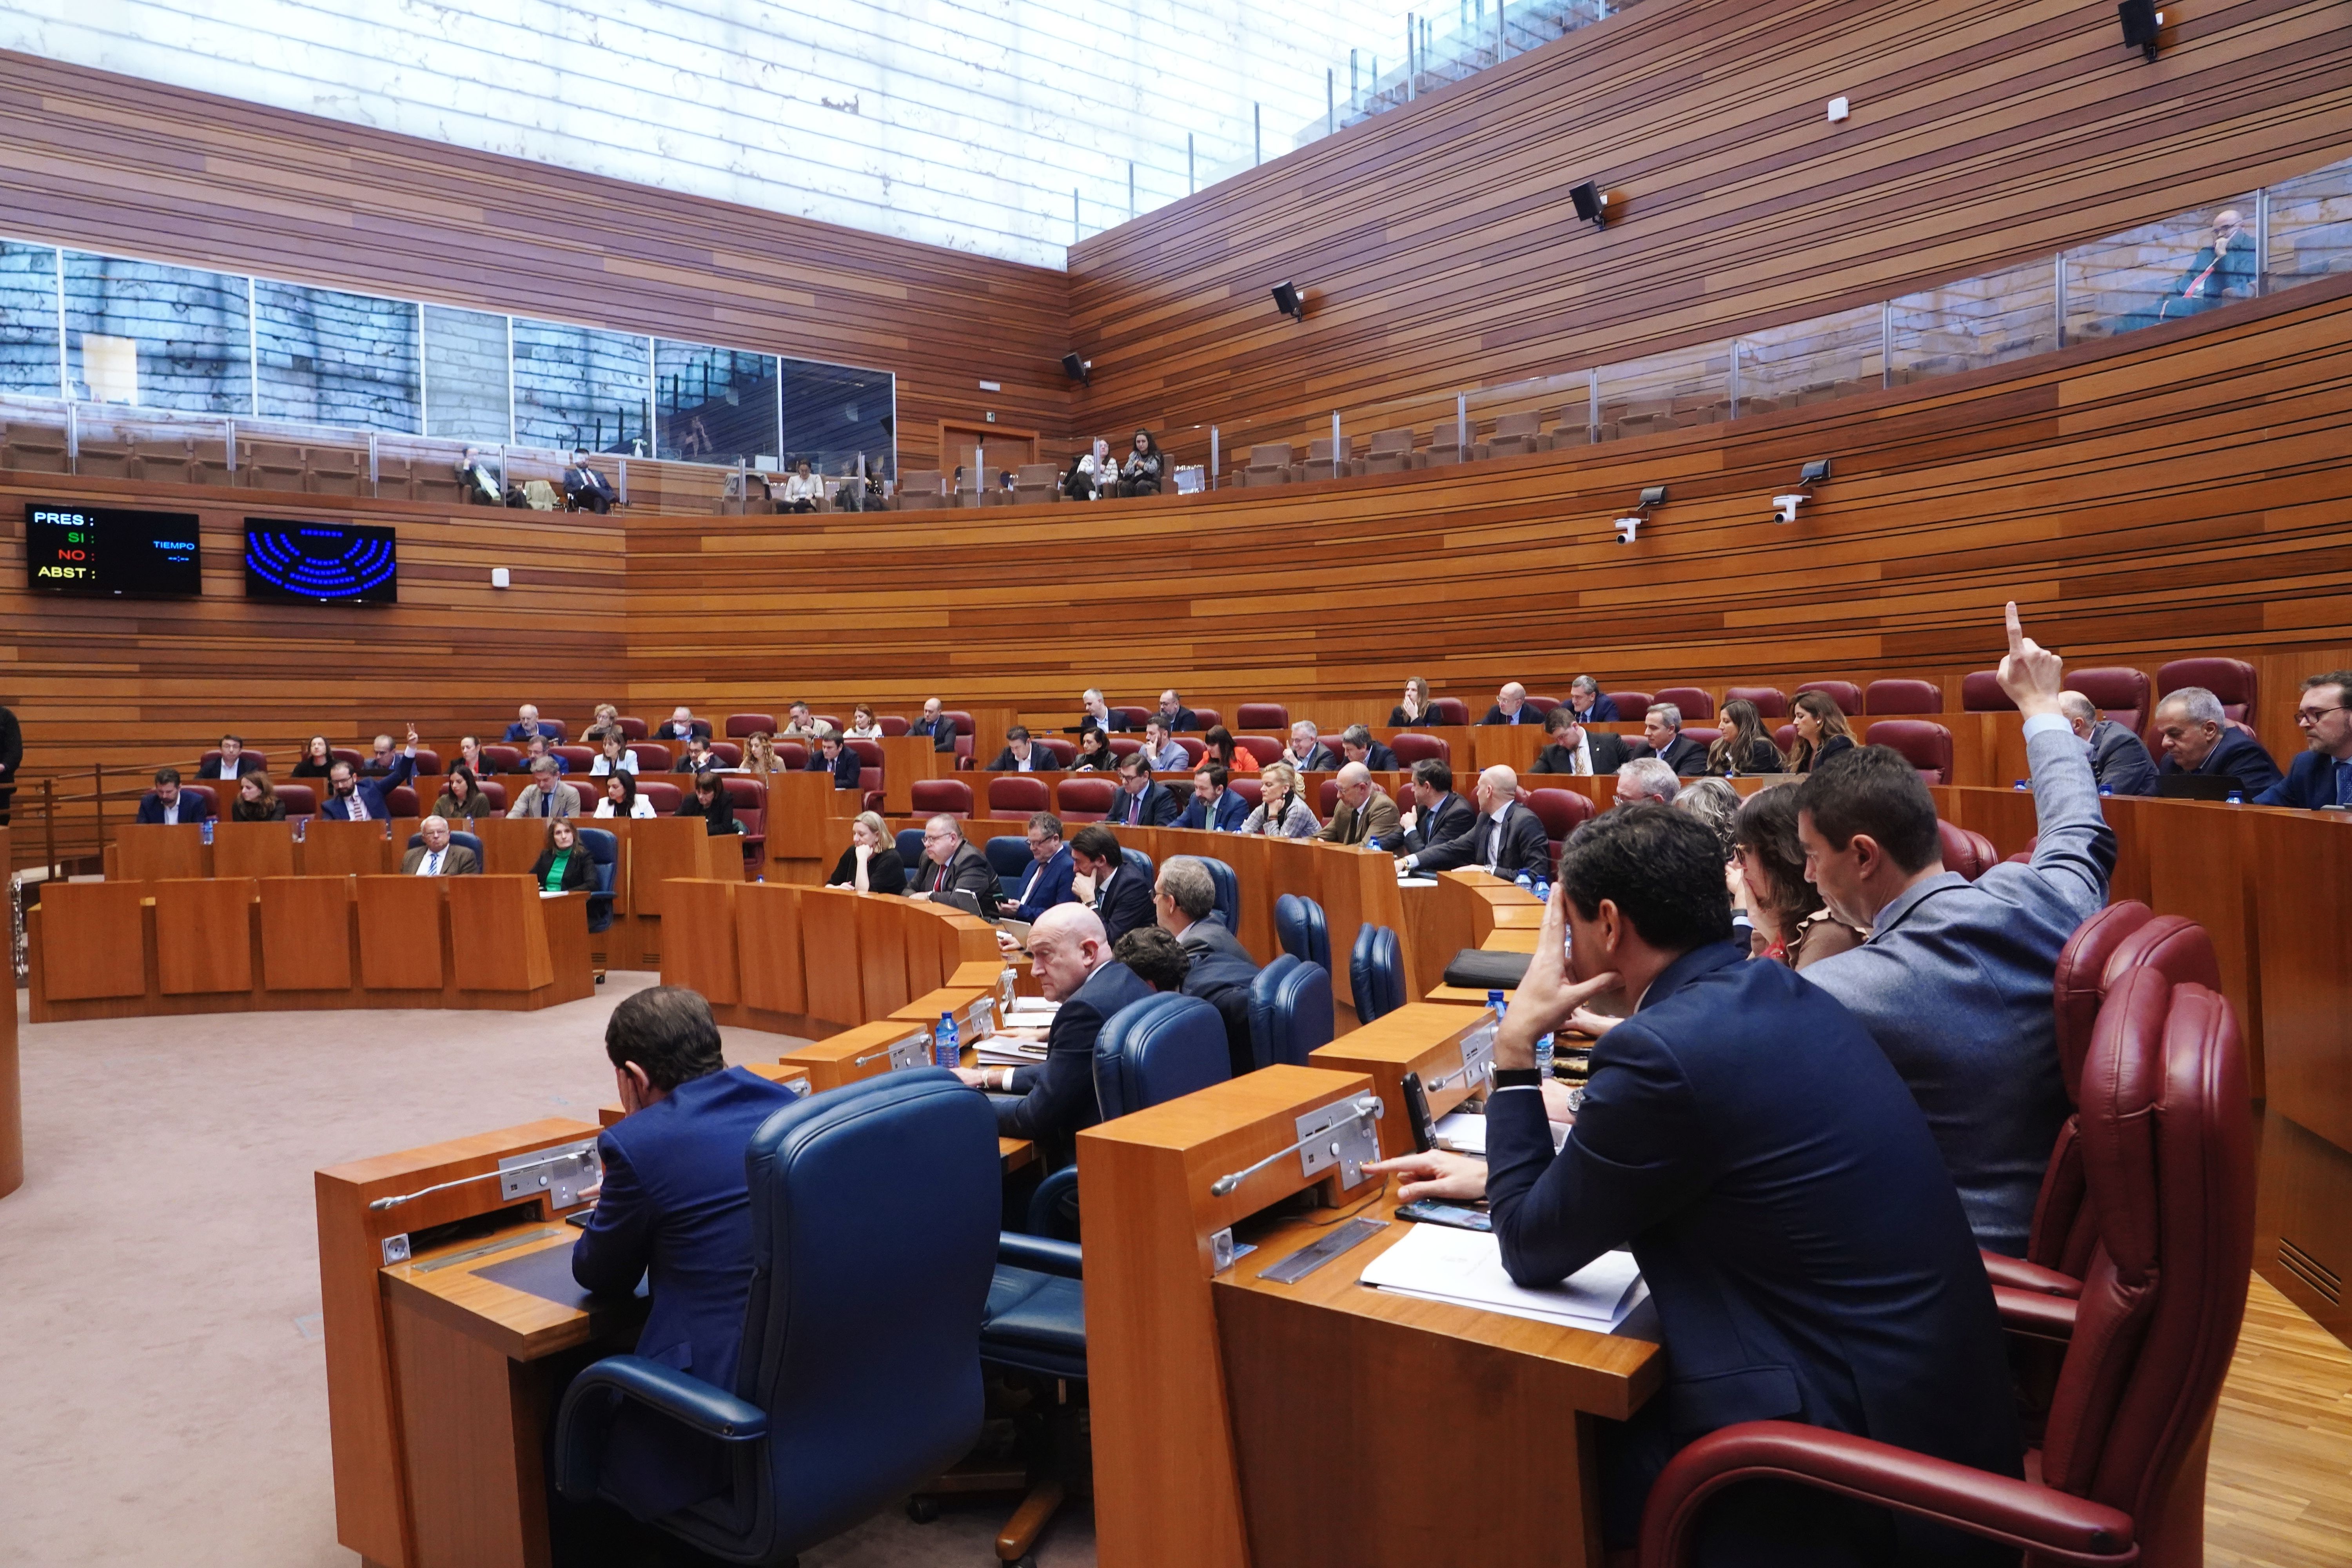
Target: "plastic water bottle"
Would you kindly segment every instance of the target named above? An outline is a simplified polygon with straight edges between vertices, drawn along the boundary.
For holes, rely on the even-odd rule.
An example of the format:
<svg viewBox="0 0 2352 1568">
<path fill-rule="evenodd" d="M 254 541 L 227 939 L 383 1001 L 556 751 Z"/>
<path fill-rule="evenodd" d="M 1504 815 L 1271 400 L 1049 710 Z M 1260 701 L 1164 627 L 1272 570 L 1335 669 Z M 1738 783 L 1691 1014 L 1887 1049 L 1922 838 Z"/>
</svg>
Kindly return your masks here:
<svg viewBox="0 0 2352 1568">
<path fill-rule="evenodd" d="M 2097 792 L 2100 796 L 2104 798 L 2112 796 L 2113 793 L 2112 785 L 2101 783 L 2098 786 Z"/>
<path fill-rule="evenodd" d="M 201 838 L 204 845 L 210 845 L 214 843 L 215 819 L 208 816 L 203 820 L 201 826 Z"/>
<path fill-rule="evenodd" d="M 1540 1037 L 1535 1047 L 1536 1067 L 1540 1081 L 1548 1081 L 1552 1078 L 1555 1059 L 1554 1035 L 1548 1033 Z"/>
<path fill-rule="evenodd" d="M 1491 989 L 1487 994 L 1487 1005 L 1494 1013 L 1498 1023 L 1503 1017 L 1507 1010 L 1506 994 L 1502 989 Z"/>
<path fill-rule="evenodd" d="M 1532 888 L 1533 894 L 1539 903 L 1549 904 L 1550 895 L 1550 885 L 1547 879 L 1539 876 L 1535 879 Z"/>
<path fill-rule="evenodd" d="M 999 984 L 1000 1016 L 1009 1017 L 1015 1001 L 1018 978 L 1018 970 L 1008 966 L 1002 970 Z"/>
<path fill-rule="evenodd" d="M 2231 788 L 2225 796 L 2225 804 L 2232 805 L 2239 805 L 2243 804 L 2242 793 L 2239 789 Z"/>
<path fill-rule="evenodd" d="M 1514 879 L 1517 886 L 1522 889 L 1532 893 L 1533 888 L 1531 876 L 1528 872 L 1523 869 L 1517 874 Z"/>
<path fill-rule="evenodd" d="M 934 1037 L 935 1065 L 951 1069 L 961 1065 L 957 1023 L 951 1012 L 942 1012 Z"/>
<path fill-rule="evenodd" d="M 2017 779 L 2013 785 L 2014 791 L 2030 793 L 2032 787 L 2030 779 Z"/>
</svg>

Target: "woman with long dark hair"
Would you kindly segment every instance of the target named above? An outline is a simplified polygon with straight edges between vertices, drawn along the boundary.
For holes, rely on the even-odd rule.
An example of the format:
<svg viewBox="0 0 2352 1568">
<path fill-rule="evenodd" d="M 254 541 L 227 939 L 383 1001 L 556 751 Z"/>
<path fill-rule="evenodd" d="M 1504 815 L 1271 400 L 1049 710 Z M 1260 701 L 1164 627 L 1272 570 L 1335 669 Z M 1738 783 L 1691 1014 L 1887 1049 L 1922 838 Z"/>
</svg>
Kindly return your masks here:
<svg viewBox="0 0 2352 1568">
<path fill-rule="evenodd" d="M 1710 774 L 1775 773 L 1784 772 L 1784 759 L 1764 731 L 1759 711 L 1752 701 L 1741 698 L 1727 702 L 1721 710 L 1722 732 L 1706 752 L 1706 771 Z"/>
<path fill-rule="evenodd" d="M 1134 433 L 1132 447 L 1121 465 L 1118 492 L 1123 498 L 1160 494 L 1166 464 L 1164 458 L 1148 429 L 1138 428 Z"/>
<path fill-rule="evenodd" d="M 1851 730 L 1842 710 L 1832 699 L 1818 690 L 1801 693 L 1793 704 L 1792 720 L 1797 737 L 1787 759 L 1788 772 L 1801 773 L 1811 773 L 1830 758 L 1854 746 Z"/>
</svg>

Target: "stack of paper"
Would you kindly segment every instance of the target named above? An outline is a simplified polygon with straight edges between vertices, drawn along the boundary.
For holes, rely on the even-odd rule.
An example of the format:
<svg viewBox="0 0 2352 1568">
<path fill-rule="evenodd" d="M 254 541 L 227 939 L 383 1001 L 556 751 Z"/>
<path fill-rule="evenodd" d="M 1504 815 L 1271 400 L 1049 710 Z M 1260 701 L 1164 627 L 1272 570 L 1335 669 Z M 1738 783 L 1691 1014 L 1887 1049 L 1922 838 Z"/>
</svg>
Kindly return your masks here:
<svg viewBox="0 0 2352 1568">
<path fill-rule="evenodd" d="M 1001 1025 L 1005 1027 L 1043 1027 L 1048 1026 L 1058 1012 L 1059 1004 L 1040 997 L 1020 996 L 1015 998 Z"/>
<path fill-rule="evenodd" d="M 977 1043 L 973 1047 L 976 1066 L 1017 1066 L 1043 1064 L 1047 1058 L 1047 1046 L 1043 1042 L 1033 1042 L 998 1034 Z"/>
<path fill-rule="evenodd" d="M 1498 1241 L 1491 1235 L 1421 1223 L 1364 1268 L 1360 1279 L 1366 1285 L 1407 1295 L 1603 1332 L 1613 1331 L 1646 1296 L 1646 1287 L 1629 1251 L 1609 1252 L 1559 1284 L 1529 1289 L 1513 1282 L 1500 1263 Z"/>
<path fill-rule="evenodd" d="M 1452 1152 L 1483 1157 L 1486 1152 L 1486 1118 L 1482 1114 L 1456 1111 L 1439 1118 L 1433 1129 L 1433 1138 L 1440 1147 Z M 1570 1131 L 1568 1124 L 1555 1121 L 1549 1124 L 1556 1153 L 1564 1145 Z"/>
</svg>

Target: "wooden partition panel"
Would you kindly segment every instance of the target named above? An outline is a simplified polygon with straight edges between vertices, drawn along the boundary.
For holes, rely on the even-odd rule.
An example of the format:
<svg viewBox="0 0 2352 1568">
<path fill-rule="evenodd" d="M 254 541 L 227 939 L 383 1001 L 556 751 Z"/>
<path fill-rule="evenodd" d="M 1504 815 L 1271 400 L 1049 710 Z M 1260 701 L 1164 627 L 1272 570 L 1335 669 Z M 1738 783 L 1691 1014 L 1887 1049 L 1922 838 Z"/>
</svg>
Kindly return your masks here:
<svg viewBox="0 0 2352 1568">
<path fill-rule="evenodd" d="M 736 901 L 743 888 L 739 883 L 717 879 L 677 880 L 668 884 L 661 972 L 663 984 L 693 988 L 715 1006 L 731 1005 L 743 999 L 738 967 Z"/>
<path fill-rule="evenodd" d="M 373 989 L 439 989 L 444 983 L 443 950 L 446 901 L 437 879 L 378 875 L 357 878 L 356 888 L 362 984 Z"/>
<path fill-rule="evenodd" d="M 861 979 L 861 959 L 856 903 L 864 896 L 844 889 L 807 889 L 801 891 L 799 910 L 804 961 L 806 1014 L 812 1018 L 844 1028 L 862 1023 L 869 1016 Z"/>
<path fill-rule="evenodd" d="M 254 907 L 259 889 L 252 879 L 165 879 L 152 884 L 159 986 L 165 994 L 251 991 L 253 984 L 252 952 Z"/>
<path fill-rule="evenodd" d="M 110 874 L 131 881 L 195 878 L 203 875 L 203 827 L 197 823 L 171 825 L 128 824 L 116 830 L 116 866 Z"/>
<path fill-rule="evenodd" d="M 284 822 L 242 823 L 226 820 L 215 825 L 212 854 L 212 874 L 218 877 L 290 878 L 296 874 L 295 851 L 290 824 Z"/>
<path fill-rule="evenodd" d="M 354 982 L 350 939 L 355 890 L 351 879 L 275 877 L 259 880 L 259 918 L 264 985 L 271 991 L 347 990 Z"/>
<path fill-rule="evenodd" d="M 789 885 L 766 883 L 743 886 L 736 892 L 737 937 L 742 1002 L 751 1008 L 795 1016 L 808 1011 L 808 993 L 804 979 L 801 910 L 802 889 Z"/>
<path fill-rule="evenodd" d="M 461 991 L 530 991 L 551 984 L 554 977 L 546 929 L 540 913 L 540 893 L 526 876 L 485 876 L 410 879 L 446 885 L 455 983 Z"/>
<path fill-rule="evenodd" d="M 46 994 L 57 999 L 97 999 L 142 995 L 145 990 L 147 918 L 142 904 L 151 891 L 144 882 L 44 884 L 39 912 L 43 934 L 42 953 Z"/>
</svg>

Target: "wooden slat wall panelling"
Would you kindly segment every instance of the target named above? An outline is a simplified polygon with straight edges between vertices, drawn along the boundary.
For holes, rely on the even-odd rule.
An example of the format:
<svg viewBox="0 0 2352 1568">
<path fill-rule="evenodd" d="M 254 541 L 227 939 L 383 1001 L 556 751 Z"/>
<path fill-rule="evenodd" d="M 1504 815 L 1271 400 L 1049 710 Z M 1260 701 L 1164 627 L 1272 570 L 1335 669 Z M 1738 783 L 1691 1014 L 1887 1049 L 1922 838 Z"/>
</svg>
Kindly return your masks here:
<svg viewBox="0 0 2352 1568">
<path fill-rule="evenodd" d="M 1837 0 L 1759 8 L 1733 0 L 1645 0 L 1640 6 L 1076 246 L 1071 254 L 1072 342 L 1096 362 L 1092 386 L 1076 395 L 1074 427 L 1118 434 L 1140 424 L 1177 433 L 1185 461 L 1206 458 L 1206 423 L 1223 426 L 1227 457 L 1246 441 L 1327 436 L 1329 413 L 1615 363 L 1847 309 L 1998 268 L 2244 192 L 2352 153 L 2352 15 L 2313 0 L 2235 0 L 2171 18 L 2164 56 L 2152 67 L 2122 44 L 2112 7 L 2049 0 L 1904 7 Z M 1568 188 L 1589 178 L 1622 193 L 1605 233 L 1574 221 Z M 1307 288 L 1312 307 L 1303 325 L 1277 315 L 1266 290 L 1284 278 Z M 1829 125 L 1825 100 L 1850 97 L 1853 119 Z M 1424 436 L 1438 405 L 1416 410 Z"/>
<path fill-rule="evenodd" d="M 1955 711 L 1960 675 L 1995 661 L 2000 602 L 2016 596 L 2038 636 L 2074 662 L 2157 666 L 2189 650 L 2264 660 L 2261 733 L 2284 756 L 2295 751 L 2290 677 L 2351 640 L 2352 278 L 2043 358 L 1727 426 L 1383 479 L 1226 492 L 1175 509 L 1004 508 L 983 521 L 823 519 L 785 545 L 732 521 L 644 519 L 630 523 L 630 679 L 640 704 L 701 690 L 715 707 L 803 696 L 828 711 L 862 699 L 907 711 L 934 693 L 954 705 L 1010 704 L 1034 724 L 1072 724 L 1084 686 L 1147 706 L 1168 683 L 1233 718 L 1237 700 L 1257 698 L 1379 721 L 1409 674 L 1481 710 L 1505 679 L 1555 692 L 1580 669 L 1616 688 L 1919 675 L 1943 681 Z M 1837 467 L 1793 526 L 1773 524 L 1768 500 L 1817 456 Z M 1672 494 L 1630 549 L 1614 543 L 1609 521 L 1658 482 Z"/>
<path fill-rule="evenodd" d="M 9 236 L 292 280 L 889 370 L 898 374 L 901 465 L 932 467 L 940 418 L 1066 429 L 1069 392 L 1057 361 L 1066 348 L 1067 290 L 1064 274 L 215 97 L 13 53 L 0 52 L 0 229 Z M 981 379 L 1002 382 L 1003 392 L 982 394 Z"/>
</svg>

